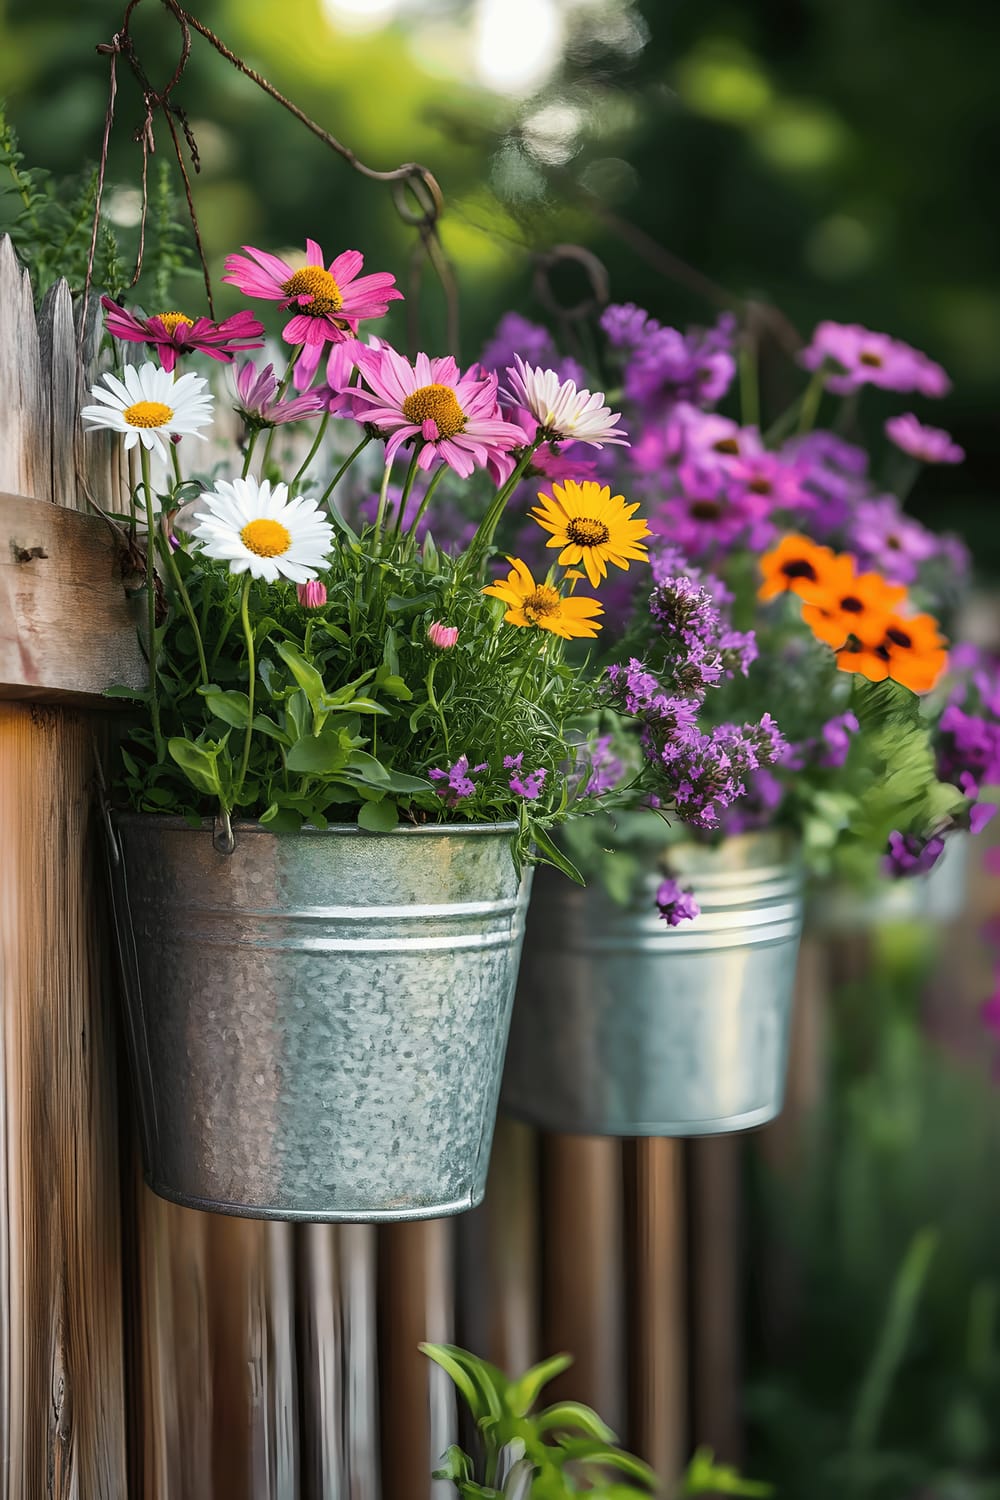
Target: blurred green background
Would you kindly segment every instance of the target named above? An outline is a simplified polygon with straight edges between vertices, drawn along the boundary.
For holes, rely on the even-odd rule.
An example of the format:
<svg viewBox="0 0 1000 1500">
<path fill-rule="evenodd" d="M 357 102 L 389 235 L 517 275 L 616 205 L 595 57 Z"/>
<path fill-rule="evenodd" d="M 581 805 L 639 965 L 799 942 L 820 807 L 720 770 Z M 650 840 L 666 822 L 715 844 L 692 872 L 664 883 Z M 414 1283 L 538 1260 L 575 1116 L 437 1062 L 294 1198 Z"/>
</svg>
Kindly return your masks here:
<svg viewBox="0 0 1000 1500">
<path fill-rule="evenodd" d="M 375 167 L 422 160 L 438 175 L 448 203 L 441 236 L 459 274 L 463 302 L 462 353 L 471 358 L 503 309 L 513 304 L 534 315 L 531 254 L 568 239 L 591 246 L 609 266 L 612 297 L 647 304 L 666 322 L 711 318 L 713 303 L 656 269 L 630 244 L 632 224 L 726 292 L 775 302 L 804 335 L 820 317 L 862 322 L 908 339 L 945 364 L 956 381 L 951 398 L 919 413 L 952 429 L 971 455 L 962 471 L 927 476 L 916 508 L 974 535 L 979 562 L 1000 567 L 1000 528 L 995 525 L 996 408 L 1000 399 L 1000 209 L 992 183 L 1000 142 L 995 76 L 1000 46 L 1000 9 L 981 0 L 655 0 L 197 0 L 192 9 L 232 47 Z M 190 111 L 204 164 L 195 192 L 213 267 L 237 243 L 296 247 L 308 232 L 331 251 L 352 244 L 405 279 L 413 233 L 398 221 L 388 189 L 361 179 L 196 37 L 191 64 L 176 98 Z M 108 64 L 94 51 L 120 24 L 124 0 L 8 0 L 0 8 L 0 85 L 30 161 L 67 174 L 98 155 Z M 131 137 L 144 115 L 136 83 L 123 67 L 112 161 L 112 214 L 125 230 L 136 218 L 139 153 Z M 177 27 L 153 0 L 146 0 L 134 16 L 133 33 L 155 83 L 170 76 L 178 51 Z M 440 294 L 428 283 L 421 307 L 422 343 L 439 348 L 445 335 Z"/>
</svg>

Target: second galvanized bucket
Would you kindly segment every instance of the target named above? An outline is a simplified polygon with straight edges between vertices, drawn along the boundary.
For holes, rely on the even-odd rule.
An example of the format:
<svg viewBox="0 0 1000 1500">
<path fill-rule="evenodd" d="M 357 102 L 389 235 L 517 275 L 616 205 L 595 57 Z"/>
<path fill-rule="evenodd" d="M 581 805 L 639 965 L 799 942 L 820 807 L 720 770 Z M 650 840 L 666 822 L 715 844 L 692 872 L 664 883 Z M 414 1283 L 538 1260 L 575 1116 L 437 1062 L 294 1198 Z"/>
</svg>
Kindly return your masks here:
<svg viewBox="0 0 1000 1500">
<path fill-rule="evenodd" d="M 620 1136 L 703 1136 L 747 1129 L 777 1116 L 783 1101 L 796 965 L 803 911 L 802 873 L 793 848 L 779 833 L 742 835 L 714 848 L 672 845 L 658 862 L 652 859 L 642 898 L 631 908 L 617 907 L 599 886 L 581 888 L 539 876 L 531 909 L 504 1081 L 503 1108 L 548 1131 Z M 665 868 L 693 892 L 703 911 L 694 922 L 670 929 L 657 914 L 653 895 Z"/>
<path fill-rule="evenodd" d="M 181 819 L 128 815 L 114 820 L 112 851 L 113 890 L 148 1183 L 157 1193 L 187 1206 L 259 1218 L 372 1222 L 428 1218 L 468 1210 L 483 1196 L 527 903 L 528 880 L 518 881 L 510 848 L 515 825 L 432 827 L 373 835 L 349 826 L 284 835 L 237 823 L 232 854 L 217 852 L 210 825 L 192 829 Z"/>
</svg>

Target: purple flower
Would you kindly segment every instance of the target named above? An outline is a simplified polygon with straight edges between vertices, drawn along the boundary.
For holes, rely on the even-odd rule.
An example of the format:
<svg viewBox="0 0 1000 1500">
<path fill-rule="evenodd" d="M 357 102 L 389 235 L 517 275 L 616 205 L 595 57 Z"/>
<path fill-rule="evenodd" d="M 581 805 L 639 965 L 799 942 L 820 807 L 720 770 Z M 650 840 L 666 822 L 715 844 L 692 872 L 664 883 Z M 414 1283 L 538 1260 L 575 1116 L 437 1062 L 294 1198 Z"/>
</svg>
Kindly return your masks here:
<svg viewBox="0 0 1000 1500">
<path fill-rule="evenodd" d="M 845 529 L 856 503 L 867 495 L 866 475 L 869 459 L 865 450 L 847 442 L 830 432 L 819 429 L 785 443 L 782 453 L 805 467 L 804 485 L 811 497 L 809 533 L 816 540 L 827 541 Z"/>
<path fill-rule="evenodd" d="M 628 352 L 624 375 L 624 389 L 628 399 L 645 408 L 659 410 L 679 402 L 710 405 L 725 395 L 733 379 L 736 367 L 732 349 L 735 333 L 735 321 L 728 314 L 711 330 L 694 329 L 685 334 L 676 329 L 664 327 L 631 304 L 608 307 L 602 317 L 602 326 L 612 344 Z"/>
<path fill-rule="evenodd" d="M 944 839 L 940 836 L 927 838 L 916 835 L 904 835 L 898 831 L 890 834 L 888 852 L 883 861 L 884 868 L 887 874 L 897 877 L 927 873 L 933 868 L 944 849 Z"/>
<path fill-rule="evenodd" d="M 745 489 L 739 493 L 730 487 L 721 473 L 712 474 L 684 465 L 678 473 L 681 492 L 662 501 L 647 514 L 647 521 L 652 532 L 693 559 L 710 558 L 726 553 L 738 544 L 745 544 L 756 550 L 767 547 L 776 533 L 768 518 L 768 502 Z"/>
<path fill-rule="evenodd" d="M 988 713 L 970 713 L 954 702 L 944 708 L 938 726 L 937 771 L 942 779 L 959 785 L 966 794 L 975 797 L 982 787 L 1000 782 L 1000 723 Z"/>
<path fill-rule="evenodd" d="M 804 485 L 809 471 L 805 465 L 764 451 L 734 460 L 729 468 L 730 481 L 738 494 L 747 493 L 767 505 L 768 512 L 778 510 L 796 513 L 812 508 L 812 498 Z"/>
<path fill-rule="evenodd" d="M 831 374 L 826 383 L 828 390 L 842 395 L 851 393 L 867 383 L 900 392 L 917 391 L 926 396 L 939 397 L 948 394 L 952 384 L 943 368 L 909 345 L 886 334 L 870 331 L 859 325 L 847 325 L 825 320 L 818 325 L 808 346 L 799 355 L 800 364 L 813 372 L 827 363 L 844 372 Z"/>
<path fill-rule="evenodd" d="M 547 774 L 546 769 L 542 768 L 526 773 L 522 778 L 521 773 L 524 751 L 515 755 L 506 755 L 503 759 L 503 765 L 506 770 L 513 772 L 509 779 L 510 789 L 518 795 L 529 801 L 537 800 L 541 794 Z"/>
<path fill-rule="evenodd" d="M 588 385 L 586 373 L 577 361 L 560 353 L 548 328 L 529 321 L 514 310 L 503 315 L 492 338 L 483 349 L 479 362 L 486 371 L 495 372 L 501 379 L 508 367 L 515 364 L 515 356 L 519 356 L 527 365 L 556 370 L 561 380 L 572 379 L 579 389 Z M 533 423 L 531 431 L 533 437 L 537 423 Z"/>
<path fill-rule="evenodd" d="M 696 919 L 700 914 L 701 908 L 693 898 L 692 892 L 681 888 L 676 881 L 669 877 L 663 879 L 656 892 L 655 901 L 662 919 L 672 927 L 678 926 L 682 921 Z"/>
<path fill-rule="evenodd" d="M 965 459 L 965 451 L 953 441 L 949 433 L 943 429 L 921 424 L 914 414 L 906 413 L 888 419 L 885 424 L 885 431 L 890 440 L 904 452 L 926 464 L 959 464 Z"/>
<path fill-rule="evenodd" d="M 600 326 L 611 344 L 615 347 L 628 349 L 633 348 L 640 342 L 650 321 L 647 313 L 632 303 L 626 304 L 611 304 L 604 311 L 600 320 Z"/>
<path fill-rule="evenodd" d="M 316 415 L 326 410 L 328 398 L 319 390 L 287 399 L 277 398 L 279 382 L 271 363 L 258 371 L 253 361 L 247 360 L 236 374 L 236 387 L 239 404 L 237 408 L 251 427 L 270 427 Z"/>
<path fill-rule="evenodd" d="M 818 762 L 823 768 L 838 769 L 844 765 L 850 749 L 850 737 L 860 730 L 859 721 L 853 712 L 847 711 L 832 718 L 823 725 L 820 733 L 822 749 Z"/>
<path fill-rule="evenodd" d="M 862 501 L 857 506 L 851 532 L 850 544 L 863 566 L 873 566 L 891 582 L 909 585 L 915 581 L 921 564 L 937 554 L 940 546 L 938 538 L 918 522 L 904 515 L 895 497 L 885 496 L 878 499 Z"/>
<path fill-rule="evenodd" d="M 586 780 L 583 789 L 585 795 L 599 797 L 617 788 L 625 777 L 625 766 L 614 752 L 612 735 L 597 736 L 588 748 Z"/>
<path fill-rule="evenodd" d="M 447 787 L 439 787 L 439 793 L 450 807 L 455 806 L 460 800 L 473 797 L 477 789 L 471 777 L 489 768 L 486 762 L 470 768 L 467 755 L 462 755 L 451 767 L 445 770 L 435 768 L 428 771 L 428 778 L 434 781 L 447 783 Z"/>
</svg>

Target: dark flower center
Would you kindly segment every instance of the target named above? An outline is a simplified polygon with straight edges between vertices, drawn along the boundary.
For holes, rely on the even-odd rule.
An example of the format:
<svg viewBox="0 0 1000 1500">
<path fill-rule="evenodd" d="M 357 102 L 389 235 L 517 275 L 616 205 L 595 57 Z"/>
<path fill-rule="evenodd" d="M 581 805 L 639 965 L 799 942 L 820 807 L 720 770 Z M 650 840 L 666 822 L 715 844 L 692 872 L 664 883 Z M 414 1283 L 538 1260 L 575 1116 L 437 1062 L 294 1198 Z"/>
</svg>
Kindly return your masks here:
<svg viewBox="0 0 1000 1500">
<path fill-rule="evenodd" d="M 720 518 L 722 513 L 722 507 L 718 501 L 704 499 L 695 501 L 690 506 L 689 513 L 693 519 L 702 520 L 715 520 Z"/>
<path fill-rule="evenodd" d="M 768 495 L 772 493 L 773 486 L 770 481 L 763 477 L 757 477 L 751 481 L 747 487 L 750 492 L 761 495 Z"/>
<path fill-rule="evenodd" d="M 803 578 L 815 581 L 817 576 L 814 566 L 806 559 L 791 559 L 783 565 L 782 570 L 785 577 L 789 579 Z"/>
<path fill-rule="evenodd" d="M 881 356 L 873 351 L 864 351 L 859 357 L 859 363 L 872 367 L 881 367 L 884 362 Z"/>
<path fill-rule="evenodd" d="M 902 649 L 911 649 L 913 645 L 912 637 L 905 631 L 897 627 L 890 627 L 886 632 L 886 639 Z"/>
<path fill-rule="evenodd" d="M 839 600 L 839 606 L 842 611 L 852 613 L 863 613 L 864 609 L 864 605 L 862 601 L 855 596 L 845 596 Z"/>
<path fill-rule="evenodd" d="M 713 444 L 713 450 L 720 453 L 738 455 L 740 451 L 739 444 L 735 437 L 726 437 Z"/>
<path fill-rule="evenodd" d="M 566 535 L 573 544 L 583 547 L 599 547 L 607 544 L 610 538 L 609 527 L 603 522 L 592 518 L 576 517 L 570 520 L 566 528 Z"/>
</svg>

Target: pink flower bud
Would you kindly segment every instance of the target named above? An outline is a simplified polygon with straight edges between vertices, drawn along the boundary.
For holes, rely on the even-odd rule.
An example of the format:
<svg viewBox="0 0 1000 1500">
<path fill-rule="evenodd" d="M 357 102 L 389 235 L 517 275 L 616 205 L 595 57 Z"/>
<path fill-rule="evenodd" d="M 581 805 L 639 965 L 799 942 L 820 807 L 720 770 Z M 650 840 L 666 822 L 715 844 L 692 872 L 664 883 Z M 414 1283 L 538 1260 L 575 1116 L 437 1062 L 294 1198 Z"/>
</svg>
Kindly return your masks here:
<svg viewBox="0 0 1000 1500">
<path fill-rule="evenodd" d="M 428 628 L 427 632 L 428 638 L 433 645 L 441 649 L 450 649 L 456 645 L 459 635 L 459 628 L 448 626 L 436 620 Z"/>
<path fill-rule="evenodd" d="M 297 594 L 300 605 L 307 609 L 315 609 L 327 604 L 327 588 L 321 581 L 314 579 L 297 585 Z"/>
</svg>

